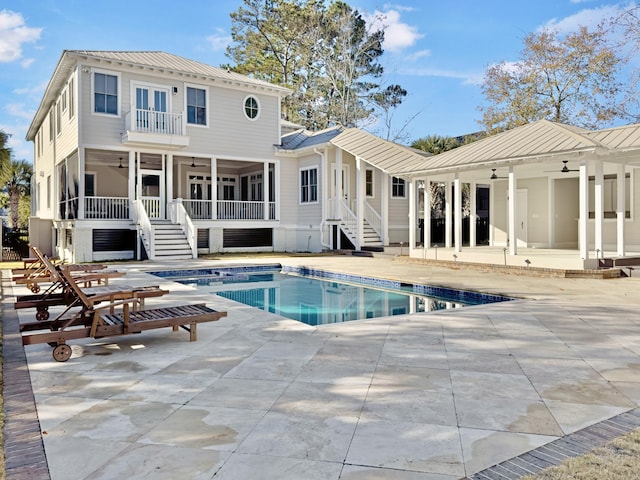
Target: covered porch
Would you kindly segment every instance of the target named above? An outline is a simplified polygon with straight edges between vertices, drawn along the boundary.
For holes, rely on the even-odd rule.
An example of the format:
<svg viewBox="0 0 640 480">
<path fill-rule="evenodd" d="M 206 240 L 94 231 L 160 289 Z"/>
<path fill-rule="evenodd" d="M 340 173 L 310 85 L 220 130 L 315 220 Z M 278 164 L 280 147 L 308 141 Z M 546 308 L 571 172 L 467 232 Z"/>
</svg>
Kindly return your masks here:
<svg viewBox="0 0 640 480">
<path fill-rule="evenodd" d="M 407 177 L 409 183 L 410 221 L 408 250 L 411 257 L 436 259 L 439 247 L 444 247 L 454 261 L 469 257 L 470 249 L 481 264 L 488 261 L 486 247 L 478 246 L 474 229 L 477 207 L 473 195 L 466 207 L 470 216 L 469 249 L 462 248 L 463 191 L 466 183 L 472 191 L 479 182 L 490 184 L 489 212 L 490 226 L 489 245 L 494 248 L 491 263 L 510 265 L 532 265 L 534 260 L 544 268 L 565 268 L 588 269 L 597 268 L 603 258 L 622 258 L 640 250 L 638 223 L 634 221 L 633 199 L 637 198 L 638 144 L 619 150 L 619 141 L 634 142 L 638 137 L 638 127 L 618 129 L 614 138 L 607 138 L 607 131 L 592 132 L 545 121 L 540 121 L 443 153 L 418 165 L 405 166 L 396 174 Z M 433 199 L 425 185 L 444 184 L 446 232 L 444 245 L 435 246 L 431 240 L 430 223 L 425 221 L 424 242 L 419 242 L 417 234 L 418 209 L 426 219 L 431 215 Z M 495 246 L 503 250 L 496 253 Z"/>
</svg>

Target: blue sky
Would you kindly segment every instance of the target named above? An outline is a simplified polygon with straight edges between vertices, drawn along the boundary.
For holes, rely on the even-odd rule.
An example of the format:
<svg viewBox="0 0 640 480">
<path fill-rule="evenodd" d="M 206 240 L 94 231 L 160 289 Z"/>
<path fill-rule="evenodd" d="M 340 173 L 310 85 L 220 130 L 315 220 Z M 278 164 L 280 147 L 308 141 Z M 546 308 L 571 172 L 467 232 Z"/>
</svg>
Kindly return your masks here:
<svg viewBox="0 0 640 480">
<path fill-rule="evenodd" d="M 580 25 L 592 26 L 620 11 L 628 2 L 593 0 L 461 0 L 457 1 L 401 0 L 394 4 L 371 0 L 353 0 L 348 3 L 370 18 L 383 18 L 386 29 L 384 63 L 385 69 L 384 84 L 400 83 L 409 93 L 395 115 L 393 128 L 399 129 L 411 119 L 405 130 L 410 141 L 429 134 L 460 135 L 479 130 L 477 108 L 483 102 L 479 85 L 487 66 L 503 61 L 516 61 L 522 48 L 522 40 L 527 34 L 549 26 L 563 32 L 574 31 Z M 17 159 L 32 160 L 32 144 L 25 141 L 24 136 L 61 53 L 66 49 L 91 50 L 161 50 L 216 66 L 229 61 L 224 52 L 230 40 L 230 14 L 242 4 L 242 0 L 189 0 L 182 2 L 159 0 L 112 0 L 105 2 L 78 0 L 1 0 L 0 5 L 0 128 L 11 135 L 10 145 Z"/>
</svg>

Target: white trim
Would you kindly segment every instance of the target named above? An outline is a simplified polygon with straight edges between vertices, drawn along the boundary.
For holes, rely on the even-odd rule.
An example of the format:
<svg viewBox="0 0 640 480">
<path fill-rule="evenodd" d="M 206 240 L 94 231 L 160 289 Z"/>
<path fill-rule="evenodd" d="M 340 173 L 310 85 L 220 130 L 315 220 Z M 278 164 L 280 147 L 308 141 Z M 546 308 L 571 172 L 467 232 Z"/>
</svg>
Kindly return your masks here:
<svg viewBox="0 0 640 480">
<path fill-rule="evenodd" d="M 184 83 L 184 105 L 185 125 L 188 127 L 205 128 L 209 128 L 210 122 L 210 88 L 206 85 L 198 84 Z M 188 94 L 187 88 L 203 90 L 205 91 L 205 107 L 206 111 L 205 120 L 205 124 L 189 123 L 188 118 L 188 106 L 187 102 Z"/>
<path fill-rule="evenodd" d="M 320 191 L 320 166 L 316 164 L 299 168 L 297 181 L 298 185 L 298 204 L 301 206 L 317 204 L 319 203 Z M 302 201 L 302 192 L 301 173 L 304 171 L 310 171 L 316 169 L 316 201 Z"/>
<path fill-rule="evenodd" d="M 389 176 L 390 182 L 390 198 L 393 199 L 400 200 L 405 199 L 407 198 L 407 194 L 408 182 L 407 180 L 401 177 L 391 175 Z M 404 187 L 403 191 L 405 193 L 401 196 L 397 196 L 393 194 L 393 179 L 396 178 L 403 181 L 404 183 Z"/>
<path fill-rule="evenodd" d="M 257 96 L 256 96 L 252 94 L 247 94 L 243 100 L 242 105 L 242 110 L 244 114 L 246 119 L 252 122 L 257 121 L 260 117 L 262 109 L 260 101 Z M 252 118 L 247 115 L 246 108 L 246 103 L 249 98 L 250 100 L 250 97 L 254 99 L 257 105 L 257 111 L 256 116 Z"/>
<path fill-rule="evenodd" d="M 91 89 L 90 93 L 91 99 L 91 114 L 93 115 L 111 118 L 120 118 L 122 111 L 121 107 L 122 99 L 121 72 L 118 71 L 108 70 L 92 67 L 91 70 Z M 96 73 L 113 76 L 117 77 L 117 113 L 115 114 L 103 112 L 95 112 L 95 75 Z"/>
</svg>

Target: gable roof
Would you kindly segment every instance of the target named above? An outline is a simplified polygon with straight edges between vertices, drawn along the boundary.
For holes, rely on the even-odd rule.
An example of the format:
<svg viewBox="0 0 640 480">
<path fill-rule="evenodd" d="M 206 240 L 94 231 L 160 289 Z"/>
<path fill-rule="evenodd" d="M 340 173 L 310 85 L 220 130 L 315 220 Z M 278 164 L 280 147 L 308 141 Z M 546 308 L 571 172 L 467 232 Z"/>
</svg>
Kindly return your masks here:
<svg viewBox="0 0 640 480">
<path fill-rule="evenodd" d="M 563 153 L 592 152 L 598 149 L 607 148 L 596 136 L 592 138 L 589 131 L 581 128 L 552 122 L 545 119 L 504 132 L 500 133 L 437 155 L 423 162 L 419 165 L 402 166 L 394 173 L 407 175 L 460 169 L 467 166 L 494 164 L 520 160 L 537 159 L 554 156 Z"/>
<path fill-rule="evenodd" d="M 99 51 L 77 50 L 64 50 L 49 82 L 26 136 L 27 140 L 33 140 L 37 130 L 51 106 L 65 85 L 71 73 L 81 62 L 90 60 L 108 64 L 113 67 L 122 66 L 137 67 L 150 72 L 167 73 L 185 77 L 198 78 L 224 86 L 249 89 L 259 89 L 266 93 L 275 94 L 281 97 L 289 94 L 290 90 L 286 88 L 240 74 L 175 55 L 160 51 Z"/>
<path fill-rule="evenodd" d="M 281 137 L 281 144 L 276 147 L 281 151 L 296 151 L 324 144 L 329 142 L 343 131 L 343 127 L 337 126 L 335 127 L 331 127 L 320 131 L 314 132 L 302 129 L 286 134 Z"/>
<path fill-rule="evenodd" d="M 354 128 L 349 128 L 335 138 L 331 140 L 332 144 L 353 155 L 361 158 L 370 164 L 389 174 L 393 174 L 396 172 L 409 170 L 423 164 L 425 157 L 431 158 L 427 152 L 421 152 L 415 149 L 400 145 L 380 138 L 367 132 Z"/>
</svg>

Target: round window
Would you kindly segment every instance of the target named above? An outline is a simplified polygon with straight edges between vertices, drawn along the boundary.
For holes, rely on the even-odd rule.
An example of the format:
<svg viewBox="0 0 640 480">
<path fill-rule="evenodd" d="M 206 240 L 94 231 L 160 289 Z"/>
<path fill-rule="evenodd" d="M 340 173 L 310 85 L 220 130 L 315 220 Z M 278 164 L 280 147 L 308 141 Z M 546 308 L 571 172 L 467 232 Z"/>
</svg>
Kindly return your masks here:
<svg viewBox="0 0 640 480">
<path fill-rule="evenodd" d="M 250 96 L 245 99 L 244 108 L 245 114 L 249 119 L 254 120 L 258 117 L 259 111 L 259 106 L 258 101 L 254 96 Z"/>
</svg>

